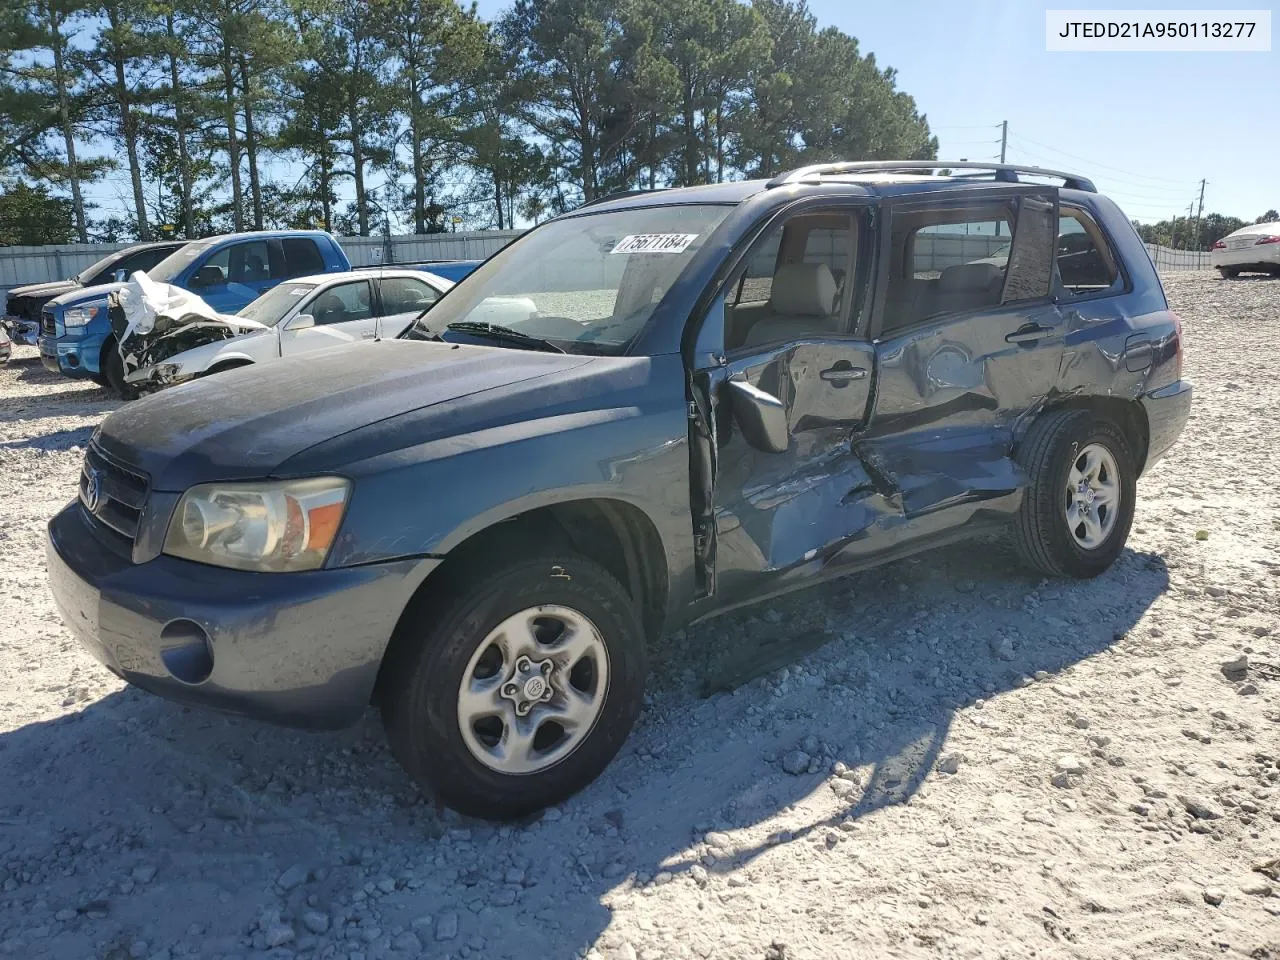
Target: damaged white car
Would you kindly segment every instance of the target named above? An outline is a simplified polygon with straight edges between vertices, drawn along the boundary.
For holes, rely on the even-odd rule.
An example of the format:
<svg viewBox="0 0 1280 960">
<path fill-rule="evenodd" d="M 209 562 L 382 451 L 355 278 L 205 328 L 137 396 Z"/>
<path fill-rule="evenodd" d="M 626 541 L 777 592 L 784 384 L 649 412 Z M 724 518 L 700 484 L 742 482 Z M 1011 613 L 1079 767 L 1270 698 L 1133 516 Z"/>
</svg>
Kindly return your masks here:
<svg viewBox="0 0 1280 960">
<path fill-rule="evenodd" d="M 454 283 L 424 271 L 385 269 L 322 274 L 283 282 L 247 305 L 236 317 L 218 313 L 191 292 L 152 281 L 143 274 L 136 274 L 111 304 L 110 315 L 125 367 L 125 379 L 135 395 L 237 367 L 356 341 L 397 337 Z"/>
</svg>

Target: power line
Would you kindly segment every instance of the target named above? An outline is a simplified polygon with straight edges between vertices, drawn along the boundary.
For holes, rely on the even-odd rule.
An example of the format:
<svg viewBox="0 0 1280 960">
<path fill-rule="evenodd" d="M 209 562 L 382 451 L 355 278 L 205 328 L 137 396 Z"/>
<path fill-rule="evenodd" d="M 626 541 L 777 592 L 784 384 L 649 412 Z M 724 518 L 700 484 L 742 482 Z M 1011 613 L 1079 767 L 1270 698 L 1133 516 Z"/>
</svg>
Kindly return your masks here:
<svg viewBox="0 0 1280 960">
<path fill-rule="evenodd" d="M 1089 159 L 1040 142 L 1019 133 L 1018 138 L 1049 151 L 1089 164 L 1093 167 L 1111 170 L 1128 176 L 1174 184 L 1181 183 L 1178 180 L 1130 171 L 1094 161 Z"/>
</svg>

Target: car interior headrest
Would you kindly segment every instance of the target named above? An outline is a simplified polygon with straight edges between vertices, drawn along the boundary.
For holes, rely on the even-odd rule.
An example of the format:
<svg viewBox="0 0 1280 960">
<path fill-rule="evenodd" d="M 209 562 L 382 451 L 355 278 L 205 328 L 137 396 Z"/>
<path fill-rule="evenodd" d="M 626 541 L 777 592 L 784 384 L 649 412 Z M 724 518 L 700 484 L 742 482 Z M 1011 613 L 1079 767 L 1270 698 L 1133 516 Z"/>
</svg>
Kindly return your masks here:
<svg viewBox="0 0 1280 960">
<path fill-rule="evenodd" d="M 810 316 L 829 316 L 835 311 L 838 288 L 830 268 L 824 263 L 801 263 L 785 263 L 776 269 L 771 288 L 770 301 L 772 311 L 782 314 Z"/>
<path fill-rule="evenodd" d="M 967 263 L 948 267 L 942 270 L 939 279 L 939 291 L 944 292 L 966 292 L 985 291 L 991 289 L 1004 279 L 999 267 L 990 263 Z"/>
</svg>

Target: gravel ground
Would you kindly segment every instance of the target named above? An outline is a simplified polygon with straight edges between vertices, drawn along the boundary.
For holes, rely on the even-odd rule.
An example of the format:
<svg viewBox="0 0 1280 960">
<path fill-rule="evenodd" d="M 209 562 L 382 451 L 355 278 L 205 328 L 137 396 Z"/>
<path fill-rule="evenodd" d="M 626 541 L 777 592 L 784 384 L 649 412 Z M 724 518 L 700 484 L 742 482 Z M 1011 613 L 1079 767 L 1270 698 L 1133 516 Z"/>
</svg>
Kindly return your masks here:
<svg viewBox="0 0 1280 960">
<path fill-rule="evenodd" d="M 944 549 L 664 639 L 648 705 L 634 735 L 605 776 L 576 799 L 528 824 L 501 827 L 460 819 L 425 802 L 389 758 L 375 715 L 340 735 L 300 733 L 168 704 L 125 687 L 80 650 L 60 625 L 43 580 L 42 524 L 70 495 L 91 426 L 114 406 L 100 390 L 48 376 L 25 347 L 0 377 L 0 940 L 0 956 L 76 958 L 219 957 L 751 958 L 920 957 L 1280 957 L 1280 493 L 1280 388 L 1280 282 L 1183 273 L 1168 280 L 1171 303 L 1185 319 L 1188 373 L 1199 389 L 1191 422 L 1178 447 L 1144 479 L 1130 548 L 1108 574 L 1087 584 L 1032 580 L 1000 545 Z"/>
</svg>

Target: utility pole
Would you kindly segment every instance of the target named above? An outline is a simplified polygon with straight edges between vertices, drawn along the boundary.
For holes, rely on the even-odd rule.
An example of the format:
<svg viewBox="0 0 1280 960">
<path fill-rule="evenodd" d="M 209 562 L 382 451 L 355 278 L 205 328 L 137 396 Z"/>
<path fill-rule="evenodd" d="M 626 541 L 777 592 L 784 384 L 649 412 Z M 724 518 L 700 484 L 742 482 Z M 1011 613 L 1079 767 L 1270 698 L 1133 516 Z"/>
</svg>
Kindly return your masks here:
<svg viewBox="0 0 1280 960">
<path fill-rule="evenodd" d="M 1195 246 L 1198 252 L 1200 248 L 1200 231 L 1203 208 L 1204 193 L 1207 180 L 1202 179 L 1200 187 L 1199 203 L 1196 214 L 1195 233 Z"/>
<path fill-rule="evenodd" d="M 1006 162 L 1007 133 L 1008 124 L 1008 120 L 1002 120 L 1001 124 L 1002 130 L 1000 156 L 1000 163 L 1003 164 Z M 1000 223 L 997 219 L 995 229 L 995 235 L 1000 237 Z"/>
</svg>

